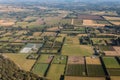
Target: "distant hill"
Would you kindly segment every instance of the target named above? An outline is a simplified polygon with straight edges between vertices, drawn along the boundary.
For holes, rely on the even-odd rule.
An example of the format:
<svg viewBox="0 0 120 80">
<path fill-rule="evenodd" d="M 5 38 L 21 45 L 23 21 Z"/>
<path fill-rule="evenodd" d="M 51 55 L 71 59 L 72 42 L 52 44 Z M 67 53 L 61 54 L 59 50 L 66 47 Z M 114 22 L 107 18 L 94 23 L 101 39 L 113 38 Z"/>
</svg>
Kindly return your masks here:
<svg viewBox="0 0 120 80">
<path fill-rule="evenodd" d="M 22 70 L 15 64 L 13 64 L 15 63 L 6 58 L 1 55 L 0 56 L 0 80 L 46 80 L 30 72 L 25 72 L 27 71 Z"/>
</svg>

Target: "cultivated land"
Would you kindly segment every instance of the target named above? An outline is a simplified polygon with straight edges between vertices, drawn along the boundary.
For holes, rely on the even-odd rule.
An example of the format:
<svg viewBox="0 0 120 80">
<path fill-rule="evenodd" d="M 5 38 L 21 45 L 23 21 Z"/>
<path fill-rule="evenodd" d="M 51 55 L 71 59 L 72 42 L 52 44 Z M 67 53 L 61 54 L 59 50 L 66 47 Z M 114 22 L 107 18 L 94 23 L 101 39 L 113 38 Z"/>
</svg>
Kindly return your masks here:
<svg viewBox="0 0 120 80">
<path fill-rule="evenodd" d="M 59 80 L 61 76 L 62 75 L 64 74 L 65 65 L 64 64 L 52 64 L 47 74 L 47 78 L 52 80 Z M 55 73 L 55 74 L 54 74 Z M 53 74 L 54 74 L 54 75 Z"/>
<path fill-rule="evenodd" d="M 28 3 L 30 2 L 17 4 L 12 4 L 14 5 L 8 4 L 0 4 L 0 54 L 9 59 L 19 66 L 22 70 L 29 71 L 41 77 L 44 77 L 49 80 L 119 80 L 120 78 L 120 25 L 120 20 L 119 5 L 112 3 L 102 3 L 95 5 L 91 3 L 88 4 L 84 3 L 80 3 L 76 2 L 68 4 L 69 3 L 51 3 L 51 0 L 48 4 L 47 2 L 41 3 Z M 15 76 L 20 74 L 13 73 L 9 71 L 9 75 L 10 74 Z M 8 80 L 2 78 L 0 73 L 0 80 Z M 28 78 L 23 80 L 29 80 L 29 76 L 25 76 Z M 118 10 L 114 9 L 117 6 Z M 1 65 L 0 63 L 0 71 L 1 69 Z M 109 7 L 108 4 L 111 4 Z M 22 80 L 24 79 L 18 78 Z M 4 74 L 5 75 L 8 73 Z M 33 80 L 35 79 L 30 79 Z"/>
<path fill-rule="evenodd" d="M 101 22 L 96 22 L 92 20 L 88 20 L 84 19 L 83 21 L 83 25 L 86 26 L 97 26 L 95 27 L 100 26 L 104 26 L 106 25 L 101 23 L 103 22 L 99 23 Z"/>
<path fill-rule="evenodd" d="M 78 56 L 68 56 L 68 63 L 66 64 L 84 64 L 84 62 L 85 64 L 84 57 Z"/>
<path fill-rule="evenodd" d="M 38 63 L 36 64 L 35 64 L 32 70 L 32 72 L 40 76 L 44 76 L 46 71 L 47 71 L 47 69 L 49 65 L 44 63 L 42 64 L 43 63 Z"/>
<path fill-rule="evenodd" d="M 85 70 L 85 65 L 77 64 L 68 64 L 67 66 L 65 75 L 70 76 L 85 76 L 86 75 Z M 74 73 L 73 74 L 73 72 L 74 72 Z"/>
<path fill-rule="evenodd" d="M 65 44 L 63 47 L 62 54 L 65 55 L 69 55 L 73 56 L 71 55 L 76 56 L 74 55 L 81 56 L 89 56 L 93 54 L 93 50 L 92 50 L 91 46 L 79 45 Z"/>
<path fill-rule="evenodd" d="M 31 68 L 35 62 L 35 60 L 29 60 L 25 58 L 30 54 L 19 54 L 21 53 L 17 54 L 14 54 L 10 53 L 12 54 L 6 53 L 5 52 L 4 56 L 11 60 L 15 62 L 15 64 L 16 64 L 22 69 L 28 71 L 30 71 Z"/>
<path fill-rule="evenodd" d="M 50 63 L 52 60 L 54 56 L 50 55 L 43 55 L 45 54 L 41 55 L 37 61 L 37 63 Z"/>
<path fill-rule="evenodd" d="M 116 80 L 120 78 L 120 76 L 111 76 L 111 78 L 110 76 L 111 80 Z"/>
<path fill-rule="evenodd" d="M 115 25 L 120 25 L 120 17 L 112 16 L 104 16 L 104 18 L 110 22 Z"/>
<path fill-rule="evenodd" d="M 99 58 L 98 58 L 86 57 L 86 64 L 92 64 L 95 65 L 93 64 L 100 65 L 101 63 Z"/>
<path fill-rule="evenodd" d="M 80 45 L 79 40 L 77 37 L 69 37 L 67 38 L 66 39 L 65 44 L 64 44 L 62 52 L 63 55 L 71 55 L 76 56 L 74 55 L 85 56 L 83 55 L 88 56 L 93 54 L 93 52 L 92 47 L 88 45 L 89 46 L 84 45 Z"/>
<path fill-rule="evenodd" d="M 99 77 L 77 77 L 69 76 L 65 76 L 65 80 L 105 80 L 104 76 L 103 78 Z"/>
<path fill-rule="evenodd" d="M 120 68 L 120 66 L 116 59 L 113 57 L 104 57 L 103 60 L 105 64 L 106 67 L 109 68 Z"/>
</svg>

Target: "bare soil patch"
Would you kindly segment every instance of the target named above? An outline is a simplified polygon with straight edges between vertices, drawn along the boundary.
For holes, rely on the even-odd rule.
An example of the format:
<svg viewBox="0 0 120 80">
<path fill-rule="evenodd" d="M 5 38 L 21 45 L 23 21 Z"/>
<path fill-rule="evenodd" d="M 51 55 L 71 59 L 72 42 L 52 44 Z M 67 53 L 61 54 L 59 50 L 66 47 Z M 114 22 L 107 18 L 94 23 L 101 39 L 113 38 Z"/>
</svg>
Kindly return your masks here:
<svg viewBox="0 0 120 80">
<path fill-rule="evenodd" d="M 98 20 L 103 20 L 102 16 L 90 15 L 78 15 L 78 19 L 85 19 Z"/>
<path fill-rule="evenodd" d="M 83 21 L 83 25 L 88 26 L 105 26 L 105 24 L 97 24 L 95 21 L 91 20 L 84 19 Z"/>
<path fill-rule="evenodd" d="M 68 64 L 84 64 L 84 57 L 78 56 L 69 56 L 68 59 Z"/>
<path fill-rule="evenodd" d="M 15 24 L 15 22 L 11 21 L 4 20 L 0 20 L 0 25 L 3 26 L 11 26 Z"/>
<path fill-rule="evenodd" d="M 113 47 L 118 54 L 120 55 L 120 47 L 116 46 L 113 46 Z"/>
<path fill-rule="evenodd" d="M 104 51 L 105 55 L 108 56 L 120 56 L 120 54 L 115 51 Z"/>
</svg>

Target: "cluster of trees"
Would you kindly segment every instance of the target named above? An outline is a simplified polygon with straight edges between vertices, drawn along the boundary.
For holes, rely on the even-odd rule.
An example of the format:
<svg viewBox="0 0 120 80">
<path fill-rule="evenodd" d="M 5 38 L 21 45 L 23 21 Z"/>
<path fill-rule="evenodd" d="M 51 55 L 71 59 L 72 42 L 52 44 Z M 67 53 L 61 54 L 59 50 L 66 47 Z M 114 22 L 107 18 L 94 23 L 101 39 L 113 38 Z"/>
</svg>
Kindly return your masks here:
<svg viewBox="0 0 120 80">
<path fill-rule="evenodd" d="M 15 64 L 13 64 L 15 63 L 9 60 L 10 59 L 4 58 L 1 54 L 0 57 L 0 80 L 47 80 L 43 78 L 38 76 L 37 75 L 30 72 L 25 72 L 27 71 L 22 70 Z"/>
<path fill-rule="evenodd" d="M 104 30 L 108 33 L 116 34 L 120 34 L 120 26 L 112 25 L 114 26 L 105 26 Z"/>
<path fill-rule="evenodd" d="M 80 44 L 87 45 L 87 44 L 91 44 L 91 40 L 90 37 L 86 36 L 83 36 L 79 39 L 80 43 Z"/>
<path fill-rule="evenodd" d="M 112 39 L 112 42 L 114 46 L 120 46 L 120 37 L 116 38 L 118 39 Z"/>
<path fill-rule="evenodd" d="M 74 26 L 69 24 L 64 24 L 63 27 L 63 29 L 74 29 Z"/>
</svg>

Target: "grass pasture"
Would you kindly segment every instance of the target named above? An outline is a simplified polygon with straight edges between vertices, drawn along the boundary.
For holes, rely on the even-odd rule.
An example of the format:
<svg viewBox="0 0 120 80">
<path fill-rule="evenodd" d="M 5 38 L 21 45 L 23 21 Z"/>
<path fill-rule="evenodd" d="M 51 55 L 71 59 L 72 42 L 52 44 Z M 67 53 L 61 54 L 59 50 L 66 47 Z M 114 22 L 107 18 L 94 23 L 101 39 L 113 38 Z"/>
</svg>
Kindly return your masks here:
<svg viewBox="0 0 120 80">
<path fill-rule="evenodd" d="M 40 76 L 44 76 L 45 73 L 49 65 L 49 64 L 36 63 L 33 68 L 32 71 L 34 73 Z"/>
<path fill-rule="evenodd" d="M 64 75 L 69 76 L 86 76 L 85 67 L 85 65 L 83 64 L 69 64 L 67 65 L 66 74 Z"/>
<path fill-rule="evenodd" d="M 61 75 L 65 75 L 64 74 L 65 65 L 63 64 L 52 64 L 49 69 L 46 77 L 47 78 L 50 80 L 60 80 Z"/>
<path fill-rule="evenodd" d="M 64 55 L 75 56 L 89 56 L 93 54 L 93 51 L 91 47 L 86 45 L 76 45 L 68 44 L 64 44 L 62 51 L 63 56 Z"/>
<path fill-rule="evenodd" d="M 15 54 L 9 53 L 8 54 L 6 53 L 2 55 L 4 55 L 4 56 L 15 62 L 15 64 L 16 64 L 22 69 L 28 71 L 30 71 L 31 67 L 32 67 L 36 60 L 34 60 L 26 59 L 26 57 L 30 54 L 17 54 L 13 53 Z"/>
<path fill-rule="evenodd" d="M 52 61 L 53 57 L 52 55 L 42 54 L 37 61 L 37 63 L 50 63 Z"/>
<path fill-rule="evenodd" d="M 63 55 L 74 56 L 89 56 L 93 54 L 93 50 L 91 46 L 89 45 L 80 45 L 79 38 L 77 37 L 66 37 L 66 39 L 62 49 L 62 53 Z"/>
<path fill-rule="evenodd" d="M 104 65 L 105 63 L 106 68 L 120 68 L 120 66 L 116 59 L 114 58 L 116 57 L 103 57 Z"/>
</svg>

